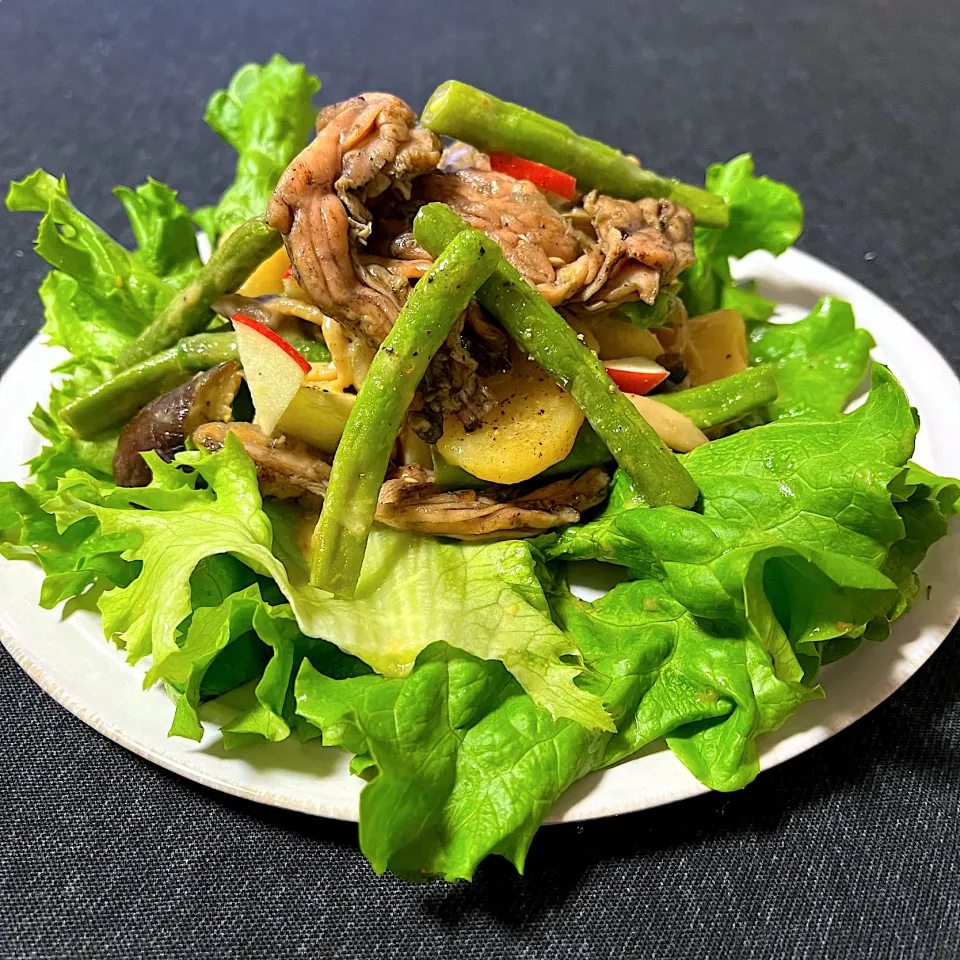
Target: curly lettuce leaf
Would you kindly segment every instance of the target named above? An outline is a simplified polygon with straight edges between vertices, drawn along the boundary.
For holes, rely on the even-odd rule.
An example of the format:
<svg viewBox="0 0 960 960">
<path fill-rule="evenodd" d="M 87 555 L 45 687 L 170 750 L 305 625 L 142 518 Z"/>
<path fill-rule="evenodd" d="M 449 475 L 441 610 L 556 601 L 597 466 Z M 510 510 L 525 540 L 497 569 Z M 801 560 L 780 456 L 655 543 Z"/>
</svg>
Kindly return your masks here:
<svg viewBox="0 0 960 960">
<path fill-rule="evenodd" d="M 741 257 L 759 248 L 777 255 L 783 253 L 799 236 L 803 223 L 803 208 L 797 193 L 786 185 L 768 178 L 754 176 L 754 164 L 750 154 L 743 154 L 724 164 L 711 164 L 706 175 L 706 188 L 726 199 L 730 213 L 730 225 L 722 230 L 697 228 L 695 232 L 696 263 L 682 273 L 683 286 L 681 296 L 690 315 L 695 316 L 724 308 L 736 309 L 747 321 L 768 319 L 776 304 L 759 296 L 748 287 L 735 285 L 730 272 L 729 257 Z"/>
<path fill-rule="evenodd" d="M 113 191 L 124 207 L 131 224 L 137 244 L 137 255 L 152 273 L 179 288 L 185 285 L 201 267 L 192 215 L 188 209 L 177 200 L 177 192 L 149 177 L 147 182 L 134 190 L 119 185 Z"/>
<path fill-rule="evenodd" d="M 342 746 L 361 759 L 356 766 L 370 782 L 362 791 L 360 805 L 360 845 L 378 875 L 387 870 L 414 881 L 440 875 L 448 880 L 470 879 L 478 863 L 490 853 L 501 853 L 520 869 L 536 829 L 562 791 L 589 770 L 608 734 L 596 734 L 569 720 L 555 719 L 536 706 L 502 664 L 481 659 L 438 641 L 421 652 L 409 678 L 390 678 L 374 675 L 337 681 L 304 664 L 296 680 L 297 713 L 321 730 L 325 746 Z"/>
<path fill-rule="evenodd" d="M 53 370 L 59 377 L 51 393 L 47 411 L 37 408 L 30 421 L 48 443 L 30 465 L 37 484 L 51 490 L 70 468 L 89 471 L 99 478 L 108 478 L 118 431 L 112 431 L 92 440 L 82 440 L 59 422 L 58 413 L 66 403 L 92 389 L 112 374 L 117 353 L 148 324 L 200 265 L 190 215 L 167 187 L 153 180 L 133 191 L 120 187 L 115 191 L 128 213 L 139 246 L 136 252 L 128 251 L 82 213 L 71 203 L 66 182 L 41 169 L 10 186 L 6 203 L 10 210 L 42 212 L 35 246 L 36 252 L 54 267 L 41 284 L 39 292 L 46 318 L 42 332 L 51 344 L 65 349 L 72 355 Z"/>
<path fill-rule="evenodd" d="M 80 375 L 66 381 L 61 389 L 52 391 L 49 411 L 37 406 L 29 418 L 30 424 L 47 443 L 38 455 L 27 462 L 36 486 L 49 493 L 56 489 L 58 481 L 72 469 L 84 471 L 102 480 L 110 480 L 112 476 L 112 460 L 116 447 L 119 430 L 108 431 L 91 440 L 81 439 L 57 418 L 56 413 L 62 405 L 74 396 L 85 392 L 77 385 L 87 379 L 87 371 L 81 367 Z"/>
<path fill-rule="evenodd" d="M 230 553 L 258 573 L 272 578 L 290 603 L 301 630 L 308 636 L 325 638 L 381 672 L 398 676 L 409 672 L 418 653 L 434 640 L 443 639 L 482 658 L 501 660 L 536 701 L 559 716 L 567 716 L 589 727 L 612 728 L 612 723 L 598 699 L 576 687 L 578 649 L 552 622 L 529 545 L 521 541 L 476 545 L 452 544 L 383 529 L 373 535 L 355 601 L 342 601 L 310 586 L 293 516 L 282 508 L 263 511 L 254 468 L 240 443 L 231 437 L 221 453 L 210 456 L 198 453 L 180 455 L 176 463 L 193 468 L 189 473 L 149 456 L 155 480 L 146 488 L 121 488 L 76 471 L 69 472 L 44 508 L 55 515 L 60 533 L 93 516 L 102 535 L 125 538 L 124 560 L 142 563 L 141 573 L 127 586 L 110 590 L 99 599 L 106 635 L 118 637 L 132 662 L 152 654 L 155 672 L 178 650 L 178 627 L 191 613 L 190 576 L 203 558 Z"/>
<path fill-rule="evenodd" d="M 856 326 L 850 303 L 824 296 L 806 318 L 790 324 L 760 322 L 753 325 L 748 333 L 748 348 L 751 362 L 774 364 L 779 390 L 778 399 L 766 410 L 770 418 L 805 416 L 827 416 L 840 413 L 865 376 L 870 363 L 870 351 L 876 343 L 869 332 Z"/>
<path fill-rule="evenodd" d="M 293 64 L 277 53 L 266 65 L 247 64 L 234 75 L 227 89 L 214 92 L 207 106 L 205 119 L 215 132 L 235 148 L 238 154 L 235 179 L 216 206 L 197 211 L 196 219 L 214 243 L 226 231 L 251 217 L 263 214 L 270 196 L 284 170 L 305 144 L 317 113 L 311 104 L 312 97 L 320 88 L 320 80 L 307 72 L 302 64 Z"/>
<path fill-rule="evenodd" d="M 767 250 L 775 255 L 781 254 L 793 244 L 802 230 L 803 209 L 797 193 L 786 185 L 765 176 L 754 176 L 754 163 L 750 154 L 743 154 L 726 163 L 711 164 L 706 173 L 706 188 L 724 198 L 727 202 L 730 213 L 730 226 L 720 231 L 714 231 L 710 247 L 713 254 L 739 258 L 757 249 Z"/>
<path fill-rule="evenodd" d="M 870 624 L 864 636 L 872 640 L 883 640 L 889 635 L 891 622 L 907 611 L 919 595 L 920 582 L 916 569 L 932 545 L 946 535 L 949 520 L 960 511 L 960 481 L 935 475 L 911 461 L 900 480 L 895 506 L 904 524 L 905 536 L 892 545 L 882 569 L 885 575 L 897 584 L 898 596 L 896 605 L 882 617 Z"/>
<path fill-rule="evenodd" d="M 48 494 L 36 487 L 22 488 L 14 482 L 0 482 L 0 554 L 8 559 L 28 559 L 37 561 L 46 574 L 39 600 L 41 606 L 49 610 L 65 600 L 80 596 L 96 583 L 129 584 L 139 571 L 139 565 L 123 560 L 119 554 L 133 542 L 127 538 L 112 538 L 99 533 L 95 520 L 88 520 L 61 531 L 57 529 L 55 518 L 41 508 Z"/>
<path fill-rule="evenodd" d="M 897 602 L 897 584 L 882 571 L 892 544 L 904 539 L 905 528 L 891 491 L 913 450 L 917 419 L 899 385 L 885 367 L 874 368 L 874 386 L 866 403 L 851 414 L 819 419 L 786 419 L 742 432 L 697 449 L 683 459 L 702 493 L 702 514 L 668 508 L 634 508 L 606 514 L 592 523 L 566 530 L 548 547 L 551 558 L 602 560 L 624 565 L 635 578 L 660 580 L 694 616 L 751 627 L 772 657 L 779 677 L 792 682 L 815 674 L 820 648 L 832 638 L 861 636 L 870 621 L 888 615 Z"/>
<path fill-rule="evenodd" d="M 375 532 L 366 556 L 355 601 L 338 601 L 310 586 L 308 568 L 288 514 L 274 508 L 269 512 L 274 524 L 273 552 L 282 560 L 288 580 L 290 600 L 307 633 L 328 638 L 388 676 L 408 673 L 418 653 L 433 640 L 442 640 L 482 658 L 501 660 L 531 696 L 558 716 L 570 717 L 589 727 L 611 728 L 611 722 L 599 702 L 576 687 L 574 681 L 579 672 L 577 647 L 550 621 L 548 604 L 537 576 L 536 561 L 528 543 L 518 540 L 479 544 L 448 542 L 385 529 Z"/>
<path fill-rule="evenodd" d="M 355 755 L 354 769 L 370 781 L 360 796 L 360 843 L 377 874 L 388 870 L 406 879 L 470 879 L 481 860 L 496 852 L 521 870 L 537 826 L 566 788 L 588 772 L 618 761 L 665 735 L 670 746 L 695 774 L 716 789 L 737 789 L 758 773 L 756 735 L 778 726 L 804 700 L 821 695 L 819 690 L 775 679 L 768 656 L 748 637 L 714 634 L 673 599 L 660 584 L 650 581 L 622 584 L 596 603 L 584 603 L 547 575 L 554 615 L 576 639 L 588 667 L 580 683 L 600 697 L 617 720 L 617 732 L 589 731 L 569 720 L 555 719 L 538 707 L 497 661 L 483 661 L 441 642 L 422 650 L 411 675 L 401 680 L 374 675 L 337 681 L 304 664 L 296 680 L 297 712 L 322 732 L 324 745 L 342 747 Z"/>
<path fill-rule="evenodd" d="M 254 739 L 278 741 L 288 737 L 296 715 L 292 681 L 305 658 L 333 677 L 361 676 L 370 672 L 370 668 L 355 658 L 347 656 L 323 640 L 307 637 L 301 632 L 289 604 L 273 605 L 264 600 L 260 584 L 251 583 L 214 605 L 195 607 L 177 650 L 147 672 L 146 685 L 162 679 L 175 692 L 176 708 L 170 734 L 200 741 L 203 731 L 197 714 L 200 701 L 250 679 L 259 678 L 254 693 L 257 704 L 222 727 L 223 743 L 229 748 L 241 746 Z"/>
<path fill-rule="evenodd" d="M 745 628 L 729 622 L 710 622 L 694 617 L 659 584 L 648 580 L 621 584 L 595 603 L 585 603 L 564 592 L 557 595 L 554 608 L 559 623 L 575 637 L 592 669 L 586 684 L 598 683 L 605 689 L 617 721 L 617 733 L 607 740 L 599 766 L 614 764 L 661 738 L 697 778 L 712 789 L 727 791 L 742 788 L 759 773 L 758 735 L 777 729 L 804 701 L 824 696 L 820 688 L 778 675 L 778 666 L 760 635 L 748 622 Z"/>
<path fill-rule="evenodd" d="M 69 198 L 65 177 L 58 180 L 44 170 L 37 170 L 25 179 L 11 184 L 6 201 L 10 211 L 38 211 L 43 213 L 35 244 L 36 253 L 50 263 L 58 272 L 44 282 L 41 292 L 46 312 L 44 332 L 52 343 L 66 347 L 72 354 L 113 359 L 125 343 L 146 326 L 174 295 L 175 288 L 156 275 L 134 254 L 128 251 L 74 207 Z M 56 312 L 49 309 L 52 302 L 60 308 Z"/>
</svg>

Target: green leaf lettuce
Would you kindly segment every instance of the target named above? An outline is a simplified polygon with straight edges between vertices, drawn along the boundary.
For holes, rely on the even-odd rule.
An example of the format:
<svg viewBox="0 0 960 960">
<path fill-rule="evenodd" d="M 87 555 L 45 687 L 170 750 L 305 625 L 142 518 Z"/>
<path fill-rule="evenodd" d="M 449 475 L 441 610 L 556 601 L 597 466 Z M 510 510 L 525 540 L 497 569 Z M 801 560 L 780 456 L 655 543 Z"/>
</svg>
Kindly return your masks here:
<svg viewBox="0 0 960 960">
<path fill-rule="evenodd" d="M 135 190 L 119 187 L 115 191 L 129 215 L 139 250 L 131 253 L 72 205 L 65 178 L 58 180 L 42 169 L 11 185 L 6 202 L 9 210 L 42 212 L 34 250 L 53 267 L 39 290 L 46 321 L 42 330 L 51 345 L 64 348 L 71 356 L 54 369 L 60 381 L 52 390 L 47 411 L 37 408 L 31 422 L 48 444 L 30 465 L 39 486 L 51 490 L 70 468 L 89 471 L 102 479 L 108 477 L 118 431 L 112 431 L 99 438 L 83 441 L 59 421 L 58 412 L 66 403 L 92 389 L 113 373 L 116 355 L 167 303 L 200 265 L 190 215 L 167 186 L 151 180 Z"/>
<path fill-rule="evenodd" d="M 851 304 L 825 296 L 806 318 L 791 324 L 759 322 L 752 325 L 747 336 L 751 363 L 773 363 L 780 395 L 767 411 L 772 418 L 812 415 L 833 415 L 841 412 L 852 394 L 863 380 L 870 362 L 870 351 L 875 344 L 870 332 L 856 326 Z"/>
<path fill-rule="evenodd" d="M 723 308 L 736 309 L 747 320 L 765 320 L 773 311 L 775 304 L 757 295 L 749 288 L 735 285 L 730 272 L 729 257 L 741 258 L 751 251 L 762 249 L 779 256 L 799 237 L 803 222 L 803 209 L 798 196 L 790 187 L 766 177 L 754 177 L 754 164 L 750 154 L 743 154 L 724 164 L 713 164 L 707 169 L 706 188 L 726 199 L 730 215 L 730 225 L 722 230 L 699 228 L 695 230 L 696 263 L 682 273 L 683 286 L 681 296 L 691 317 Z"/>
<path fill-rule="evenodd" d="M 266 65 L 247 64 L 234 75 L 227 89 L 214 92 L 207 106 L 205 119 L 215 132 L 235 148 L 238 155 L 235 178 L 217 205 L 197 212 L 197 218 L 213 243 L 226 231 L 251 217 L 263 214 L 270 196 L 280 177 L 290 162 L 305 145 L 316 115 L 310 100 L 320 87 L 319 79 L 308 73 L 301 64 L 293 64 L 277 53 Z"/>
<path fill-rule="evenodd" d="M 121 488 L 76 471 L 69 472 L 44 508 L 55 515 L 60 533 L 91 516 L 98 520 L 100 534 L 130 543 L 121 556 L 143 565 L 139 576 L 128 586 L 107 591 L 99 601 L 106 634 L 120 638 L 133 662 L 151 653 L 155 672 L 178 649 L 177 628 L 191 612 L 190 577 L 202 559 L 221 554 L 232 554 L 256 572 L 271 577 L 289 601 L 303 633 L 324 638 L 388 675 L 402 675 L 410 671 L 417 654 L 435 639 L 442 639 L 481 657 L 502 660 L 531 696 L 557 715 L 571 717 L 590 727 L 611 727 L 611 721 L 596 698 L 575 686 L 577 648 L 552 622 L 529 545 L 522 541 L 475 545 L 446 543 L 384 529 L 373 536 L 355 601 L 338 600 L 310 585 L 293 515 L 280 506 L 264 513 L 253 466 L 239 442 L 231 437 L 221 453 L 209 456 L 198 453 L 180 455 L 176 463 L 193 468 L 188 474 L 149 455 L 154 481 L 146 488 Z M 199 477 L 207 486 L 194 486 Z"/>
</svg>

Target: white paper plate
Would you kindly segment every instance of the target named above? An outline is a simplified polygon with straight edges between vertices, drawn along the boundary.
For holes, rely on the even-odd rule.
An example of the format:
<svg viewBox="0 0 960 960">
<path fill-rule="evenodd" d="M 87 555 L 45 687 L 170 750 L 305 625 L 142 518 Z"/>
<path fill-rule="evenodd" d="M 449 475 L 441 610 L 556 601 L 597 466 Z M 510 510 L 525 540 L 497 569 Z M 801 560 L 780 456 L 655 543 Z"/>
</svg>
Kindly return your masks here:
<svg viewBox="0 0 960 960">
<path fill-rule="evenodd" d="M 141 689 L 145 668 L 127 666 L 123 653 L 104 641 L 98 615 L 81 609 L 67 615 L 36 606 L 42 576 L 34 564 L 0 560 L 0 639 L 26 672 L 61 704 L 91 726 L 133 752 L 183 776 L 225 792 L 269 804 L 338 819 L 356 820 L 362 781 L 349 775 L 345 752 L 294 740 L 226 753 L 217 731 L 217 722 L 232 715 L 228 699 L 204 707 L 205 734 L 202 743 L 166 738 L 173 707 L 161 688 Z M 960 477 L 960 445 L 956 423 L 960 408 L 960 383 L 934 347 L 898 313 L 857 283 L 806 254 L 791 250 L 777 261 L 765 254 L 753 255 L 739 265 L 739 276 L 757 278 L 762 293 L 783 304 L 783 318 L 793 319 L 808 311 L 822 294 L 830 294 L 852 302 L 860 325 L 870 330 L 878 343 L 874 358 L 891 366 L 920 412 L 922 423 L 915 459 L 940 474 Z M 828 699 L 807 704 L 777 733 L 762 740 L 761 766 L 767 769 L 817 745 L 869 712 L 908 679 L 932 654 L 960 616 L 960 595 L 956 572 L 960 566 L 960 523 L 947 539 L 936 545 L 920 570 L 924 589 L 914 610 L 895 624 L 893 635 L 884 645 L 866 644 L 850 657 L 824 669 L 821 676 Z M 569 790 L 549 816 L 548 822 L 576 821 L 644 809 L 706 791 L 667 750 L 648 752 L 615 768 L 589 776 Z M 35 342 L 17 359 L 0 382 L 0 405 L 5 429 L 0 434 L 0 477 L 20 480 L 26 472 L 13 467 L 35 454 L 40 444 L 25 420 L 35 403 L 46 399 L 55 352 Z M 577 592 L 591 597 L 598 594 L 585 584 Z"/>
</svg>

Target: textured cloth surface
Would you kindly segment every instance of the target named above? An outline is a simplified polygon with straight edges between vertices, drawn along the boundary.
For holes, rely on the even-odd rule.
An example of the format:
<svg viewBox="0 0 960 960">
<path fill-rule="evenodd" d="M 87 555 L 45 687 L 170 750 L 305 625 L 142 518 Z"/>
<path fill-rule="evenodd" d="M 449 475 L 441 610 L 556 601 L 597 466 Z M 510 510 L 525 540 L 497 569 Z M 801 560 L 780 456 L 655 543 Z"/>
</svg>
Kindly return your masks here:
<svg viewBox="0 0 960 960">
<path fill-rule="evenodd" d="M 740 795 L 702 797 L 659 810 L 578 826 L 546 828 L 536 840 L 523 879 L 502 862 L 488 862 L 471 885 L 414 887 L 373 875 L 357 849 L 355 827 L 268 809 L 210 792 L 152 766 L 102 738 L 48 698 L 0 650 L 0 957 L 258 957 L 951 958 L 960 954 L 960 658 L 955 635 L 904 689 L 844 734 L 761 778 Z M 322 75 L 324 102 L 369 89 L 391 89 L 419 106 L 437 82 L 453 75 L 561 118 L 582 132 L 635 151 L 652 168 L 694 180 L 708 163 L 751 149 L 759 169 L 800 189 L 809 221 L 799 246 L 858 278 L 907 315 L 957 367 L 960 360 L 960 160 L 960 5 L 939 0 L 799 0 L 795 2 L 683 0 L 668 4 L 566 0 L 304 3 L 4 0 L 0 5 L 0 177 L 5 182 L 40 165 L 67 174 L 77 204 L 126 241 L 122 211 L 108 190 L 153 176 L 177 187 L 188 206 L 212 202 L 230 179 L 231 153 L 201 122 L 205 100 L 242 62 L 282 51 Z M 0 254 L 0 368 L 16 355 L 41 323 L 36 288 L 44 267 L 29 253 L 36 221 L 4 213 Z"/>
</svg>

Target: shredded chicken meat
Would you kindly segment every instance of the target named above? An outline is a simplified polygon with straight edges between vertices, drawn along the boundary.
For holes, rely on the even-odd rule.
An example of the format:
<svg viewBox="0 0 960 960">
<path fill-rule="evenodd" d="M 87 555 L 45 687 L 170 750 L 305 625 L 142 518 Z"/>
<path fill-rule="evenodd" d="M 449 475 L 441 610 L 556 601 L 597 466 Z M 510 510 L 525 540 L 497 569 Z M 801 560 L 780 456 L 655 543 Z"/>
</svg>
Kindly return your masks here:
<svg viewBox="0 0 960 960">
<path fill-rule="evenodd" d="M 668 200 L 648 198 L 636 201 L 621 200 L 601 195 L 594 191 L 584 197 L 583 210 L 588 215 L 603 258 L 599 270 L 576 296 L 589 310 L 603 310 L 625 301 L 639 299 L 652 304 L 661 286 L 674 280 L 682 270 L 694 262 L 693 241 L 693 220 L 690 212 Z"/>
<path fill-rule="evenodd" d="M 325 108 L 318 117 L 316 137 L 288 167 L 271 198 L 267 212 L 267 221 L 283 235 L 298 284 L 320 309 L 375 345 L 380 343 L 391 328 L 402 303 L 402 289 L 381 271 L 358 263 L 356 245 L 366 241 L 371 229 L 371 216 L 366 202 L 392 188 L 407 196 L 412 178 L 435 168 L 440 156 L 439 138 L 417 126 L 414 112 L 401 100 L 389 94 L 371 93 Z"/>
<path fill-rule="evenodd" d="M 652 304 L 660 288 L 693 262 L 693 220 L 688 211 L 667 200 L 645 199 L 630 202 L 590 192 L 580 206 L 562 214 L 551 206 L 542 192 L 533 185 L 487 169 L 459 167 L 464 162 L 482 163 L 482 155 L 462 146 L 445 155 L 446 168 L 418 178 L 413 187 L 413 205 L 434 201 L 445 202 L 470 224 L 494 238 L 503 249 L 506 258 L 551 305 L 569 304 L 591 311 L 609 310 L 622 302 L 639 299 Z M 411 256 L 418 265 L 424 255 L 409 233 L 408 223 L 399 218 L 386 228 L 391 256 L 400 259 Z"/>
<path fill-rule="evenodd" d="M 418 205 L 430 202 L 444 202 L 472 226 L 492 237 L 502 248 L 506 259 L 533 285 L 551 282 L 556 278 L 556 265 L 569 263 L 580 255 L 580 247 L 577 238 L 564 219 L 551 207 L 543 193 L 531 183 L 498 173 L 473 169 L 436 172 L 418 178 L 414 185 L 413 198 Z"/>
<path fill-rule="evenodd" d="M 578 476 L 560 480 L 521 496 L 515 496 L 509 488 L 481 491 L 440 491 L 433 485 L 431 473 L 420 468 L 407 468 L 400 477 L 387 481 L 381 489 L 377 512 L 377 520 L 396 529 L 473 541 L 489 541 L 534 536 L 548 529 L 578 522 L 582 512 L 602 501 L 610 478 L 602 468 L 593 468 Z"/>
<path fill-rule="evenodd" d="M 192 436 L 196 444 L 211 452 L 218 452 L 225 445 L 227 434 L 233 434 L 240 440 L 256 468 L 261 494 L 282 499 L 298 498 L 308 494 L 321 499 L 325 494 L 330 475 L 330 464 L 313 448 L 291 438 L 267 438 L 258 427 L 246 422 L 225 423 L 211 422 L 198 427 Z"/>
<path fill-rule="evenodd" d="M 324 109 L 318 118 L 316 139 L 293 161 L 279 183 L 268 207 L 268 221 L 283 234 L 298 284 L 323 313 L 341 325 L 348 336 L 362 338 L 373 350 L 390 331 L 412 283 L 429 267 L 431 259 L 411 238 L 384 256 L 362 251 L 371 234 L 373 218 L 367 204 L 390 191 L 397 200 L 409 200 L 412 180 L 435 168 L 441 156 L 438 137 L 416 125 L 416 116 L 404 102 L 388 94 L 369 93 Z M 431 363 L 419 401 L 420 413 L 413 416 L 414 428 L 424 441 L 439 438 L 445 413 L 457 413 L 468 427 L 479 422 L 489 403 L 477 377 L 478 362 L 472 358 L 460 336 L 462 321 Z"/>
<path fill-rule="evenodd" d="M 491 170 L 488 157 L 466 144 L 453 144 L 441 154 L 439 138 L 419 126 L 411 107 L 390 94 L 367 93 L 323 109 L 317 119 L 315 138 L 288 167 L 267 207 L 268 222 L 283 234 L 297 282 L 327 324 L 341 324 L 345 339 L 361 342 L 372 353 L 389 332 L 412 286 L 433 262 L 412 236 L 411 223 L 416 210 L 427 202 L 445 202 L 467 222 L 496 240 L 511 263 L 550 304 L 577 311 L 605 311 L 632 299 L 653 303 L 660 288 L 693 262 L 693 223 L 689 212 L 666 200 L 624 201 L 590 192 L 577 207 L 556 209 L 535 185 Z M 469 430 L 480 423 L 490 403 L 482 378 L 508 368 L 508 342 L 503 332 L 477 309 L 467 310 L 430 364 L 410 413 L 410 427 L 424 442 L 435 442 L 442 434 L 444 417 L 455 414 Z M 317 321 L 279 298 L 259 310 L 267 316 L 288 313 Z M 223 298 L 220 309 L 231 308 L 234 298 Z"/>
</svg>

